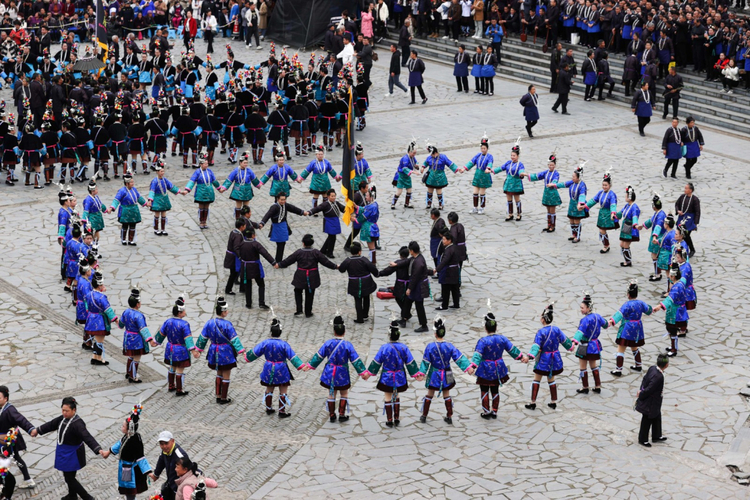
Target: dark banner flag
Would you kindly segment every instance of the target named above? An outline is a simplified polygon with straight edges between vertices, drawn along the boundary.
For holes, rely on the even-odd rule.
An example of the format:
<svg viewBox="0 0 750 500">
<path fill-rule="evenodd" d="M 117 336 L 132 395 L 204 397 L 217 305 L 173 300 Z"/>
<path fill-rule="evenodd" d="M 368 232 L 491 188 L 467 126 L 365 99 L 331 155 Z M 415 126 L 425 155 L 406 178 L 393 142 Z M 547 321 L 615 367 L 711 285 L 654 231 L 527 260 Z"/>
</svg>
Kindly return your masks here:
<svg viewBox="0 0 750 500">
<path fill-rule="evenodd" d="M 344 140 L 341 177 L 342 175 L 341 191 L 346 201 L 346 208 L 342 218 L 345 224 L 349 225 L 355 205 L 352 198 L 354 191 L 356 191 L 356 187 L 352 188 L 352 182 L 355 176 L 355 168 L 354 170 L 355 158 L 354 123 L 354 114 L 352 106 L 352 89 L 349 87 L 348 96 L 348 107 L 349 111 L 346 126 L 346 131 Z"/>
<path fill-rule="evenodd" d="M 108 40 L 107 31 L 104 24 L 106 19 L 105 8 L 103 4 L 103 0 L 97 0 L 96 7 L 96 38 L 99 49 L 99 58 L 106 63 L 108 56 Z"/>
</svg>

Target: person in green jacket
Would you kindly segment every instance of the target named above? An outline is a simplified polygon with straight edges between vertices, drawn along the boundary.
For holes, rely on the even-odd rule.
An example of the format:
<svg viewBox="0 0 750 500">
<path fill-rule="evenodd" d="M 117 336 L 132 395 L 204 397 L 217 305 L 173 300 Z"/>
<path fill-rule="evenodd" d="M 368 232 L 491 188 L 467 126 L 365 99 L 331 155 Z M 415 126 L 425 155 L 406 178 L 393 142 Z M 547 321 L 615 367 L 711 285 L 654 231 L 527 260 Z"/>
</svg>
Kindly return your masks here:
<svg viewBox="0 0 750 500">
<path fill-rule="evenodd" d="M 169 198 L 169 193 L 179 194 L 179 188 L 165 177 L 164 163 L 163 159 L 158 159 L 156 165 L 157 176 L 151 181 L 149 193 L 147 197 L 150 203 L 150 208 L 154 216 L 154 235 L 168 235 L 166 230 L 167 218 L 167 212 L 171 210 L 172 206 Z"/>
<path fill-rule="evenodd" d="M 312 208 L 316 208 L 320 196 L 325 195 L 331 188 L 331 184 L 328 178 L 329 175 L 338 182 L 342 179 L 336 172 L 329 161 L 325 157 L 325 146 L 318 145 L 315 152 L 316 157 L 302 172 L 296 180 L 299 184 L 312 173 L 312 177 L 309 190 L 312 195 Z"/>
<path fill-rule="evenodd" d="M 230 199 L 234 200 L 236 205 L 234 211 L 235 219 L 238 220 L 241 215 L 242 207 L 247 206 L 254 196 L 253 186 L 260 187 L 260 182 L 253 170 L 248 167 L 250 155 L 250 151 L 245 151 L 242 155 L 239 162 L 239 166 L 232 171 L 222 185 L 218 188 L 219 192 L 224 192 L 228 190 L 230 186 L 234 185 L 230 194 Z"/>
<path fill-rule="evenodd" d="M 206 152 L 199 155 L 199 169 L 195 170 L 189 181 L 184 189 L 181 193 L 184 195 L 188 193 L 195 187 L 194 200 L 199 206 L 199 225 L 200 229 L 208 229 L 207 221 L 209 214 L 209 205 L 215 201 L 214 188 L 218 188 L 220 185 L 213 172 L 208 167 L 208 156 Z"/>
</svg>

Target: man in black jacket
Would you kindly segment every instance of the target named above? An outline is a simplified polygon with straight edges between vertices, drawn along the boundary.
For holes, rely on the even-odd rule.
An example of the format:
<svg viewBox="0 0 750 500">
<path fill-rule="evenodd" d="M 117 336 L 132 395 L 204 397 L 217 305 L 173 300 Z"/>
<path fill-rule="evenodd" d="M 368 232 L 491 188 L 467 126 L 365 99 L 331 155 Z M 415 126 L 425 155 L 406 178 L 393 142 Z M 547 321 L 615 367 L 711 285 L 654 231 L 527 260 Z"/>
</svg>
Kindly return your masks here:
<svg viewBox="0 0 750 500">
<path fill-rule="evenodd" d="M 400 30 L 399 37 L 398 46 L 400 47 L 402 56 L 401 59 L 401 66 L 404 67 L 407 65 L 407 61 L 409 57 L 410 51 L 410 45 L 411 37 L 408 29 L 410 24 L 408 20 L 406 20 Z"/>
<path fill-rule="evenodd" d="M 677 118 L 678 114 L 680 95 L 681 90 L 684 86 L 682 77 L 676 73 L 676 67 L 671 67 L 665 79 L 665 89 L 663 93 L 664 97 L 663 119 L 667 118 L 670 102 L 672 105 L 673 110 L 672 117 Z"/>
<path fill-rule="evenodd" d="M 157 480 L 162 471 L 166 471 L 166 480 L 161 489 L 161 494 L 165 500 L 175 500 L 176 496 L 177 486 L 175 482 L 178 477 L 175 470 L 175 466 L 178 459 L 183 458 L 188 458 L 188 454 L 176 443 L 171 432 L 167 431 L 162 431 L 158 437 L 159 443 L 162 453 L 159 457 L 154 471 L 149 476 L 153 482 Z"/>
<path fill-rule="evenodd" d="M 664 378 L 664 371 L 668 368 L 669 362 L 669 357 L 665 354 L 659 354 L 656 366 L 651 366 L 644 377 L 640 389 L 637 394 L 637 400 L 635 409 L 642 414 L 638 442 L 645 447 L 651 447 L 648 438 L 649 430 L 651 430 L 653 442 L 662 442 L 668 439 L 662 435 L 661 416 L 661 407 L 663 398 Z"/>
<path fill-rule="evenodd" d="M 564 62 L 558 74 L 558 97 L 552 108 L 553 111 L 557 113 L 557 108 L 562 105 L 562 115 L 570 115 L 567 111 L 567 106 L 570 90 L 573 83 L 571 74 L 569 72 L 569 67 L 567 63 Z"/>
<path fill-rule="evenodd" d="M 409 281 L 404 302 L 404 309 L 411 310 L 411 303 L 414 303 L 420 326 L 414 331 L 418 333 L 428 332 L 426 315 L 424 307 L 424 299 L 429 296 L 430 287 L 428 276 L 429 272 L 424 258 L 420 251 L 419 244 L 415 241 L 411 241 L 408 247 L 411 258 L 409 269 Z"/>
<path fill-rule="evenodd" d="M 62 117 L 63 105 L 65 102 L 65 94 L 61 85 L 62 83 L 62 78 L 59 74 L 52 78 L 52 85 L 49 94 L 49 99 L 52 100 L 53 106 L 53 112 L 55 121 L 59 124 L 62 123 Z"/>
<path fill-rule="evenodd" d="M 385 97 L 390 97 L 393 93 L 393 87 L 396 86 L 405 92 L 409 92 L 403 84 L 399 82 L 399 78 L 401 70 L 401 54 L 396 45 L 391 42 L 390 50 L 392 54 L 389 71 L 389 78 L 388 82 L 389 92 Z M 408 51 L 404 53 L 408 55 Z"/>
<path fill-rule="evenodd" d="M 550 70 L 551 78 L 550 93 L 558 93 L 557 85 L 558 75 L 563 54 L 562 47 L 562 43 L 557 43 L 550 56 Z"/>
<path fill-rule="evenodd" d="M 30 90 L 31 94 L 30 101 L 30 106 L 34 119 L 35 128 L 39 128 L 41 124 L 43 115 L 45 110 L 46 100 L 46 94 L 44 85 L 42 81 L 42 77 L 41 73 L 37 72 L 33 75 L 30 85 Z"/>
<path fill-rule="evenodd" d="M 598 85 L 599 93 L 598 100 L 602 101 L 606 99 L 603 95 L 605 84 L 609 83 L 609 89 L 606 97 L 611 97 L 615 84 L 615 82 L 610 73 L 610 68 L 608 58 L 608 53 L 604 51 L 601 59 L 598 64 Z"/>
<path fill-rule="evenodd" d="M 456 309 L 460 308 L 459 293 L 461 260 L 457 246 L 454 243 L 454 236 L 448 231 L 442 235 L 442 242 L 444 249 L 440 262 L 435 270 L 439 277 L 439 283 L 441 284 L 442 304 L 435 310 L 444 311 L 449 309 L 449 303 L 452 295 L 453 304 L 450 308 Z"/>
</svg>

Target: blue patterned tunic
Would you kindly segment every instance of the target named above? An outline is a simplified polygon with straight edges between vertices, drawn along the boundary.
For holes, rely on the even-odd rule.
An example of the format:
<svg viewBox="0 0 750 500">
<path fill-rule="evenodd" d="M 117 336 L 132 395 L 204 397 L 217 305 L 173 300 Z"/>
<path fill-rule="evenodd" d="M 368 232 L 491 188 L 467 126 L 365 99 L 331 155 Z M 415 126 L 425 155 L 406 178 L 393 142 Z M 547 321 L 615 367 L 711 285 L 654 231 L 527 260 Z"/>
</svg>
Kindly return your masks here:
<svg viewBox="0 0 750 500">
<path fill-rule="evenodd" d="M 600 207 L 597 222 L 597 227 L 601 229 L 611 229 L 616 228 L 616 222 L 611 218 L 612 214 L 616 214 L 617 208 L 617 196 L 612 190 L 608 191 L 600 190 L 593 198 L 585 204 L 590 208 L 598 203 Z"/>
<path fill-rule="evenodd" d="M 175 363 L 183 362 L 190 359 L 190 351 L 195 349 L 195 347 L 191 332 L 190 324 L 186 321 L 182 319 L 173 317 L 165 321 L 155 335 L 155 341 L 160 344 L 166 339 L 167 343 L 164 354 L 164 360 L 166 364 L 171 365 Z"/>
<path fill-rule="evenodd" d="M 598 340 L 602 328 L 606 329 L 609 325 L 607 321 L 600 315 L 596 313 L 589 313 L 582 318 L 579 323 L 578 329 L 574 337 L 576 341 L 583 343 L 587 343 L 586 355 L 594 355 L 601 354 L 602 350 L 602 343 Z"/>
<path fill-rule="evenodd" d="M 627 301 L 612 318 L 615 323 L 621 323 L 618 330 L 617 339 L 622 339 L 638 343 L 643 343 L 645 339 L 642 321 L 642 314 L 651 315 L 652 311 L 652 307 L 641 300 L 636 299 Z"/>
<path fill-rule="evenodd" d="M 115 314 L 109 303 L 106 295 L 93 289 L 86 298 L 86 302 L 88 313 L 84 330 L 86 332 L 101 332 L 105 331 L 108 336 L 111 326 L 111 321 L 115 318 Z"/>
<path fill-rule="evenodd" d="M 478 367 L 475 373 L 477 377 L 477 382 L 484 386 L 485 381 L 497 382 L 498 386 L 504 384 L 509 379 L 508 369 L 503 359 L 503 352 L 506 351 L 515 359 L 519 359 L 523 356 L 519 349 L 512 344 L 505 336 L 497 334 L 491 334 L 478 340 L 472 359 L 472 363 Z"/>
<path fill-rule="evenodd" d="M 492 186 L 492 174 L 485 171 L 489 169 L 492 172 L 494 157 L 490 154 L 483 155 L 482 153 L 477 153 L 465 166 L 467 171 L 476 166 L 476 168 L 472 182 L 472 187 L 483 188 L 488 188 Z"/>
<path fill-rule="evenodd" d="M 441 391 L 451 389 L 455 384 L 455 379 L 448 380 L 452 372 L 450 364 L 451 359 L 464 371 L 469 368 L 470 364 L 469 360 L 452 344 L 448 342 L 432 342 L 425 347 L 423 358 L 420 368 L 420 372 L 426 374 L 425 387 Z"/>
<path fill-rule="evenodd" d="M 78 275 L 77 282 L 76 318 L 79 323 L 85 324 L 87 317 L 87 308 L 86 301 L 93 289 L 91 283 L 90 278 L 86 278 L 82 276 Z"/>
<path fill-rule="evenodd" d="M 288 385 L 293 378 L 287 364 L 287 360 L 291 361 L 295 368 L 299 368 L 303 363 L 287 342 L 279 338 L 271 338 L 262 341 L 246 354 L 246 361 L 251 362 L 261 357 L 265 357 L 265 362 L 260 376 L 261 380 L 261 385 L 268 386 L 281 386 Z"/>
<path fill-rule="evenodd" d="M 644 226 L 651 229 L 651 237 L 649 241 L 648 251 L 653 254 L 659 254 L 660 248 L 660 243 L 664 236 L 664 223 L 666 219 L 666 213 L 660 209 L 653 214 L 651 218 L 644 223 Z M 657 243 L 652 242 L 655 235 L 657 238 Z"/>
<path fill-rule="evenodd" d="M 529 353 L 536 358 L 534 369 L 534 373 L 550 376 L 557 375 L 563 371 L 563 363 L 559 348 L 561 344 L 565 349 L 572 349 L 572 343 L 557 326 L 551 325 L 540 328 L 535 336 L 534 343 Z"/>
<path fill-rule="evenodd" d="M 321 347 L 318 352 L 314 354 L 309 364 L 315 368 L 326 358 L 329 358 L 321 375 L 321 385 L 325 387 L 345 390 L 349 387 L 351 383 L 348 364 L 351 363 L 359 375 L 365 371 L 365 367 L 354 347 L 350 342 L 340 338 L 333 338 L 326 341 Z"/>
<path fill-rule="evenodd" d="M 589 216 L 587 210 L 578 210 L 578 204 L 582 204 L 586 202 L 587 188 L 586 184 L 582 180 L 577 183 L 569 179 L 568 181 L 556 183 L 558 188 L 568 188 L 570 198 L 568 212 L 567 214 L 570 219 L 577 219 L 588 218 Z"/>
<path fill-rule="evenodd" d="M 418 367 L 408 347 L 402 343 L 398 342 L 391 342 L 381 346 L 377 353 L 371 362 L 368 369 L 373 375 L 377 375 L 382 366 L 383 372 L 380 377 L 378 387 L 387 392 L 401 392 L 406 389 L 407 385 L 405 367 L 413 377 L 418 371 Z"/>
<path fill-rule="evenodd" d="M 412 158 L 407 154 L 402 157 L 400 161 L 393 179 L 396 188 L 401 189 L 412 189 L 412 181 L 411 177 L 415 168 L 416 168 L 417 162 L 416 157 Z M 351 187 L 354 189 L 358 189 L 358 184 Z"/>
<path fill-rule="evenodd" d="M 524 192 L 523 184 L 521 174 L 525 172 L 525 168 L 522 162 L 516 162 L 506 161 L 504 164 L 494 169 L 495 174 L 502 171 L 506 171 L 506 178 L 503 185 L 503 189 L 504 193 L 517 194 L 523 194 Z"/>
<path fill-rule="evenodd" d="M 551 188 L 546 185 L 553 184 L 557 185 L 559 180 L 559 172 L 547 170 L 535 174 L 531 174 L 530 179 L 532 181 L 543 181 L 544 187 L 542 201 L 542 206 L 558 206 L 562 204 L 562 202 L 557 188 Z"/>
<path fill-rule="evenodd" d="M 668 297 L 663 300 L 662 304 L 665 308 L 666 314 L 665 321 L 670 324 L 674 324 L 678 322 L 687 322 L 689 318 L 686 307 L 687 296 L 687 290 L 685 284 L 682 279 L 674 283 L 670 289 Z"/>
<path fill-rule="evenodd" d="M 213 369 L 224 366 L 232 366 L 237 362 L 236 355 L 242 354 L 245 350 L 231 322 L 222 318 L 212 318 L 205 325 L 200 335 L 196 344 L 196 348 L 202 353 L 208 341 L 212 342 L 208 351 L 207 358 L 209 368 Z"/>
<path fill-rule="evenodd" d="M 120 328 L 124 328 L 125 332 L 123 340 L 123 351 L 145 349 L 146 354 L 150 351 L 148 342 L 153 339 L 146 323 L 146 319 L 143 313 L 135 309 L 129 308 L 124 311 L 120 317 L 118 324 Z"/>
<path fill-rule="evenodd" d="M 454 163 L 443 154 L 438 154 L 440 155 L 436 158 L 431 155 L 426 158 L 423 164 L 423 166 L 429 170 L 428 176 L 425 182 L 426 186 L 434 188 L 442 188 L 448 185 L 448 181 L 444 171 L 447 166 L 454 174 L 458 168 L 455 163 Z"/>
</svg>

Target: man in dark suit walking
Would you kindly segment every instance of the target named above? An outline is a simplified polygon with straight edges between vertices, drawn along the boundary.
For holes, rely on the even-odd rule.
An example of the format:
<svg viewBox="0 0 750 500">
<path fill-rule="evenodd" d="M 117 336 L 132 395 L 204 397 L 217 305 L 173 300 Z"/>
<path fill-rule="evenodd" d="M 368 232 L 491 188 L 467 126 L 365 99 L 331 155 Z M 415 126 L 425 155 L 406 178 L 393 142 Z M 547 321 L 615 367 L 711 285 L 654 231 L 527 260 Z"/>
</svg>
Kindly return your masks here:
<svg viewBox="0 0 750 500">
<path fill-rule="evenodd" d="M 645 447 L 652 447 L 648 439 L 649 430 L 651 429 L 652 437 L 652 442 L 662 442 L 668 439 L 662 435 L 661 408 L 663 396 L 664 378 L 664 372 L 667 368 L 669 364 L 669 357 L 665 354 L 660 354 L 657 359 L 657 365 L 650 367 L 644 377 L 639 391 L 638 391 L 635 409 L 642 414 L 638 442 Z"/>
</svg>

